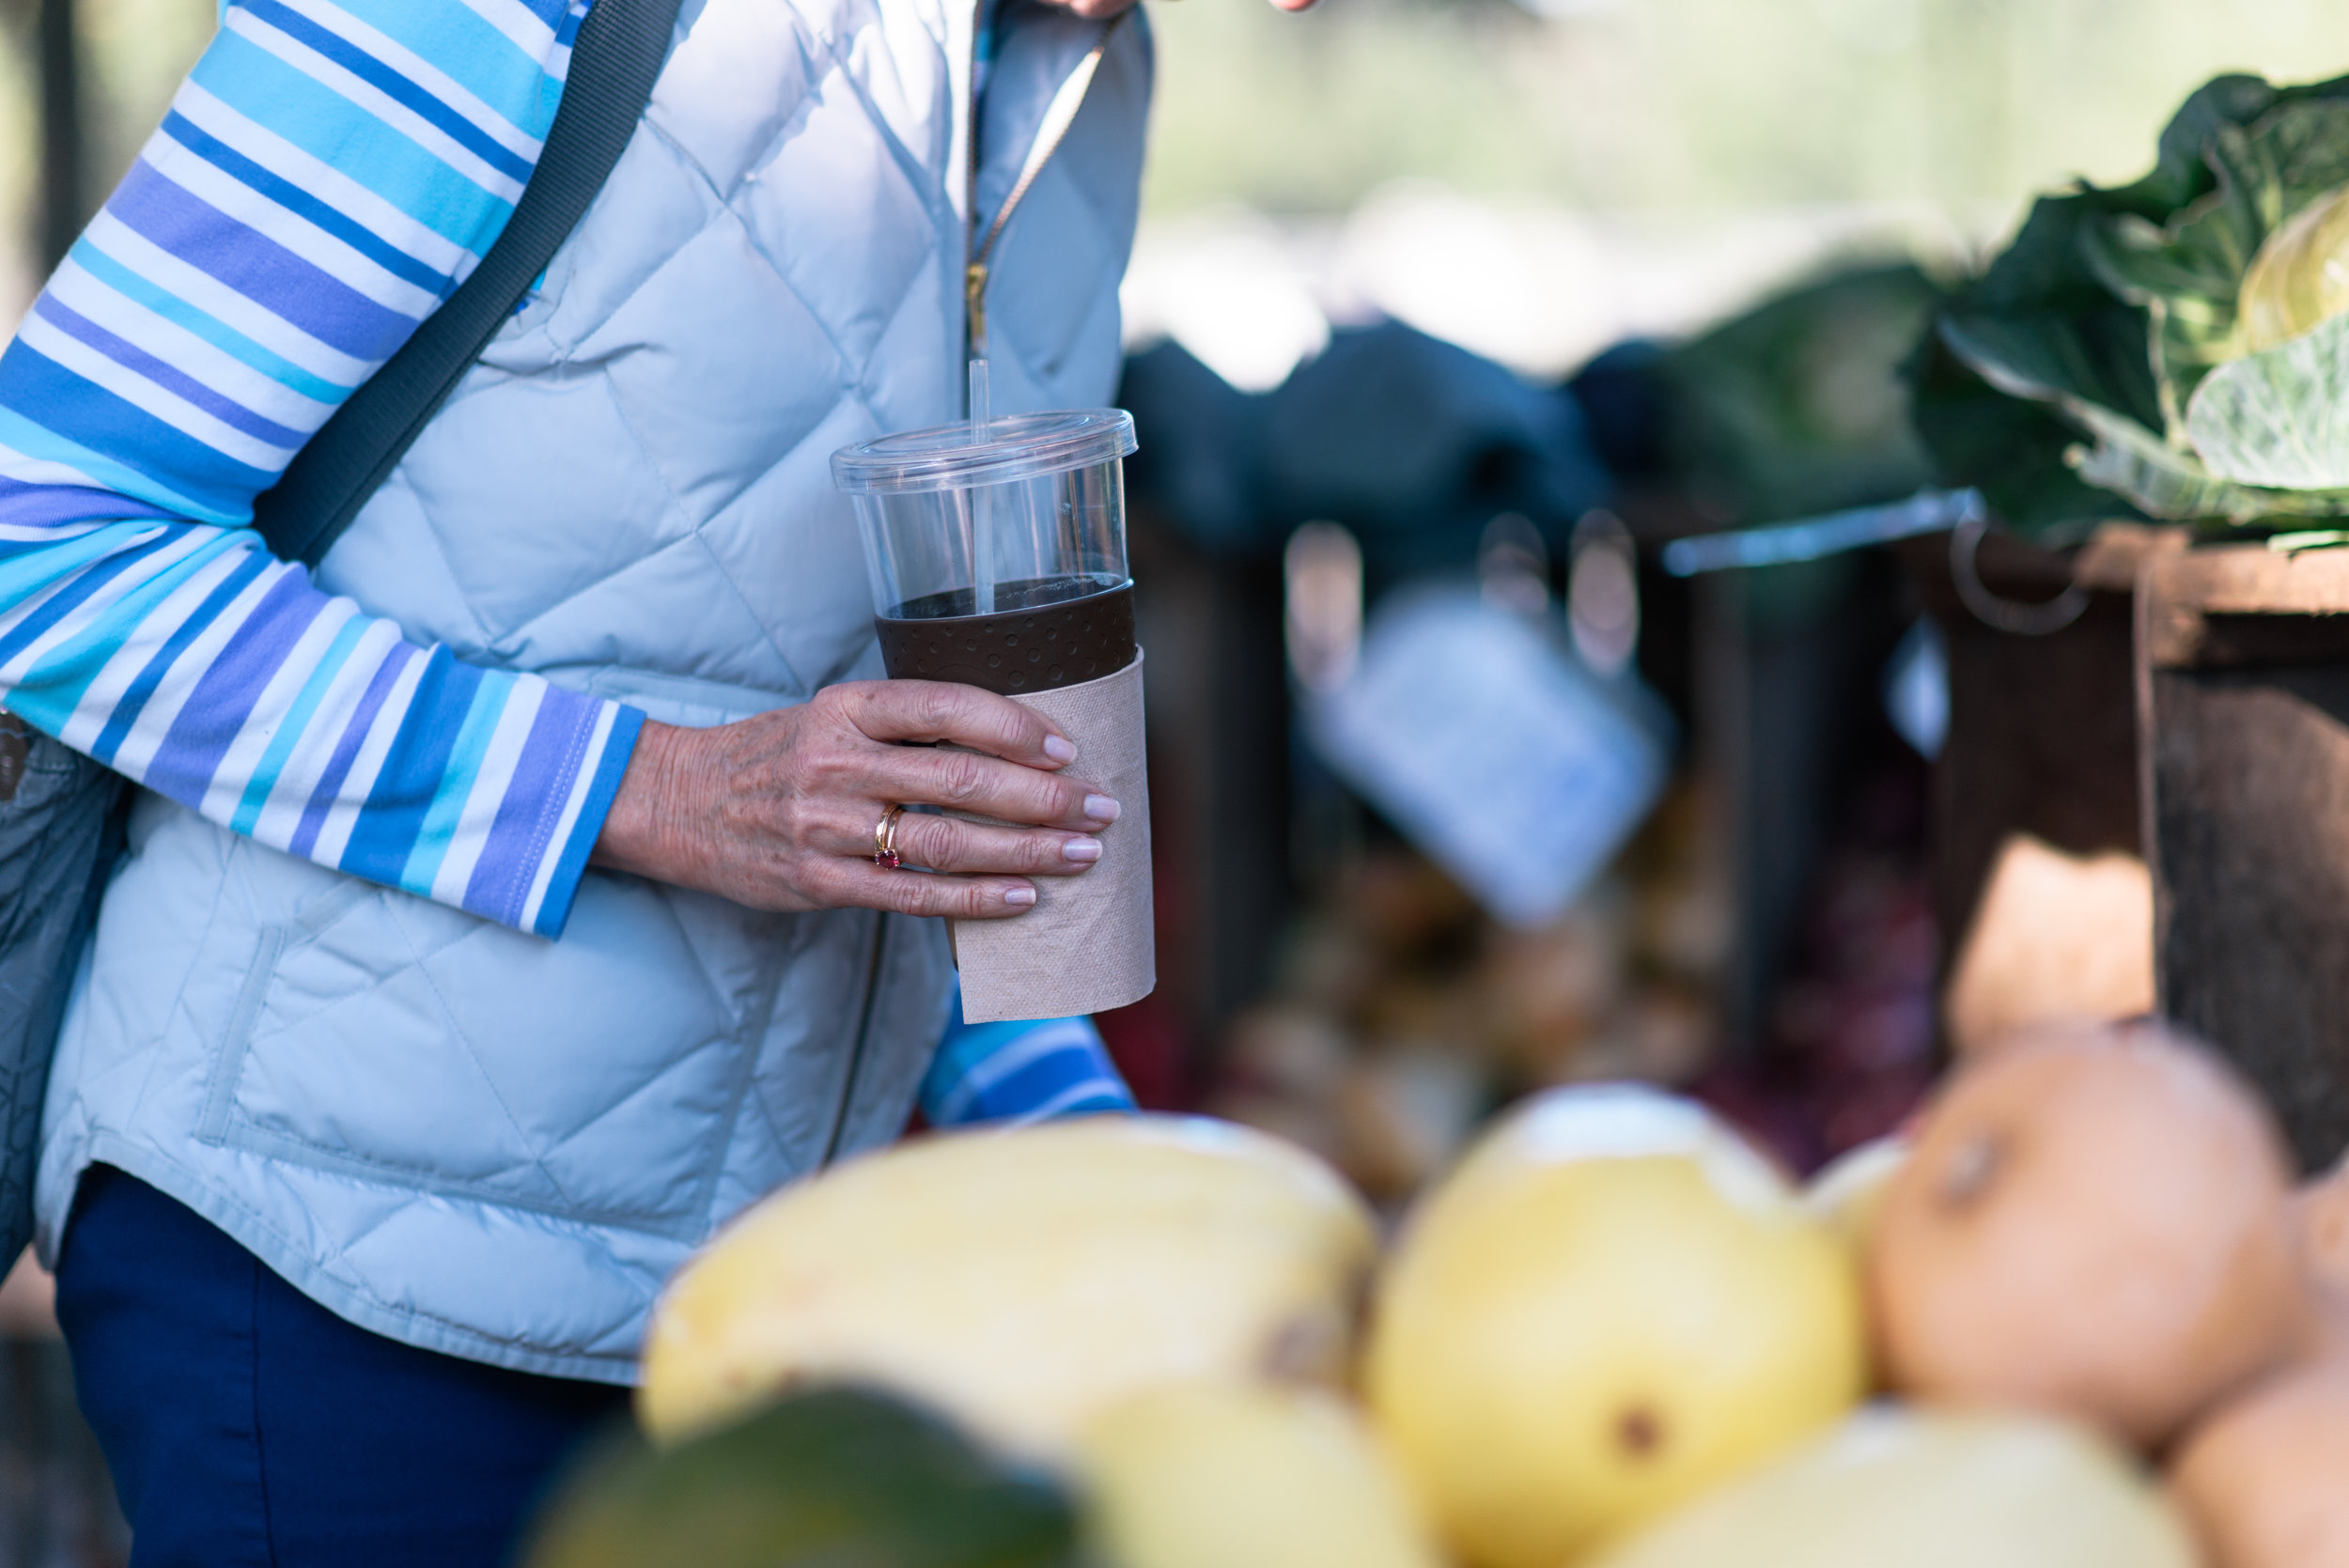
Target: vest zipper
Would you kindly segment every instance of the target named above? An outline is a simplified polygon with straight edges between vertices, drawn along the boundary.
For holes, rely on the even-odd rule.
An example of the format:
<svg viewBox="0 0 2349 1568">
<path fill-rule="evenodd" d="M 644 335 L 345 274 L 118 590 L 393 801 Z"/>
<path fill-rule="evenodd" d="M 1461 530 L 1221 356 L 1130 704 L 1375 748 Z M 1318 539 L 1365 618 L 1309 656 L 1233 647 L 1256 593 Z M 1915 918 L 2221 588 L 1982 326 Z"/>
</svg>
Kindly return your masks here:
<svg viewBox="0 0 2349 1568">
<path fill-rule="evenodd" d="M 828 1168 L 837 1159 L 847 1129 L 863 1065 L 866 1056 L 883 970 L 891 916 L 885 911 L 875 911 L 876 921 L 859 1022 L 836 1110 L 819 1160 L 818 1169 Z"/>
<path fill-rule="evenodd" d="M 992 252 L 1013 214 L 1067 133 L 1085 99 L 1108 46 L 1125 14 L 1105 24 L 1097 41 L 1064 83 L 1047 107 L 1034 142 L 1019 177 L 982 239 L 970 249 L 965 280 L 967 358 L 983 359 L 987 354 L 985 295 Z M 972 185 L 975 199 L 978 149 L 978 106 L 974 96 L 971 110 L 972 120 L 969 141 L 973 165 Z M 975 200 L 972 225 L 976 234 Z"/>
</svg>

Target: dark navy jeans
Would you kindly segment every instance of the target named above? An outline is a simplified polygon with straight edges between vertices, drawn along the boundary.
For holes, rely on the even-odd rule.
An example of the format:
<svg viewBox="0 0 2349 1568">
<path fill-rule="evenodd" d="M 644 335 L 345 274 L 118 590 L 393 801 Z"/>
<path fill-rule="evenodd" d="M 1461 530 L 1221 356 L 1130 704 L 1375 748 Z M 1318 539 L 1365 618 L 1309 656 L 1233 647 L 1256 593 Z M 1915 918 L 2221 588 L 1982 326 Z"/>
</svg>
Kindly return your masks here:
<svg viewBox="0 0 2349 1568">
<path fill-rule="evenodd" d="M 83 1180 L 59 1262 L 58 1310 L 70 1345 L 79 1400 L 106 1453 L 133 1537 L 132 1568 L 497 1568 L 510 1560 L 517 1534 L 551 1478 L 585 1435 L 625 1417 L 625 1389 L 510 1372 L 416 1349 L 351 1326 L 308 1299 L 194 1212 L 118 1171 L 97 1166 Z"/>
</svg>

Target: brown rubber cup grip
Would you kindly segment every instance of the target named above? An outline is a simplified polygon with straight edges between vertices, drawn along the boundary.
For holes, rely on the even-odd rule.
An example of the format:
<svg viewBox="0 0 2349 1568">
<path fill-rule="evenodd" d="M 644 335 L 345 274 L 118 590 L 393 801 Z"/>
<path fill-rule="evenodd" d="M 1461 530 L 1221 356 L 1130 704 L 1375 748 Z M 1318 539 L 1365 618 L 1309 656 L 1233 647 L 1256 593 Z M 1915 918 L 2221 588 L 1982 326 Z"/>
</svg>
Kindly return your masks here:
<svg viewBox="0 0 2349 1568">
<path fill-rule="evenodd" d="M 999 583 L 998 598 L 1022 605 L 988 614 L 938 613 L 972 602 L 969 592 L 929 596 L 901 607 L 910 614 L 875 619 L 889 678 L 958 681 L 1010 697 L 1077 685 L 1115 673 L 1133 660 L 1136 646 L 1131 585 L 1039 603 L 1066 586 L 1066 579 Z"/>
</svg>

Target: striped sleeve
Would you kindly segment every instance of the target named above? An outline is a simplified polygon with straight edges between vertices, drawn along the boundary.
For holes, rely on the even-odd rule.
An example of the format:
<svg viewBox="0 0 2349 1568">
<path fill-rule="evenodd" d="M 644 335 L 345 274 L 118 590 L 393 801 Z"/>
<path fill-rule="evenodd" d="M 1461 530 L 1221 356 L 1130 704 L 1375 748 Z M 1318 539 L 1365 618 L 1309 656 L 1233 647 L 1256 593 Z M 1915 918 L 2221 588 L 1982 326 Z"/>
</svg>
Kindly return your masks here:
<svg viewBox="0 0 2349 1568">
<path fill-rule="evenodd" d="M 216 35 L 131 171 L 62 263 L 0 359 L 0 702 L 27 721 L 155 791 L 272 846 L 530 931 L 557 935 L 643 722 L 637 711 L 411 644 L 395 625 L 313 586 L 303 567 L 272 559 L 250 525 L 254 502 L 334 411 L 470 272 L 508 220 L 552 119 L 585 0 L 230 0 Z"/>
<path fill-rule="evenodd" d="M 1083 1017 L 1029 1022 L 1001 1022 L 972 1026 L 963 1022 L 958 989 L 949 1010 L 949 1023 L 918 1094 L 923 1118 L 933 1127 L 946 1127 L 987 1123 L 1018 1125 L 1066 1116 L 1136 1110 L 1136 1102 L 1091 1019 Z"/>
</svg>

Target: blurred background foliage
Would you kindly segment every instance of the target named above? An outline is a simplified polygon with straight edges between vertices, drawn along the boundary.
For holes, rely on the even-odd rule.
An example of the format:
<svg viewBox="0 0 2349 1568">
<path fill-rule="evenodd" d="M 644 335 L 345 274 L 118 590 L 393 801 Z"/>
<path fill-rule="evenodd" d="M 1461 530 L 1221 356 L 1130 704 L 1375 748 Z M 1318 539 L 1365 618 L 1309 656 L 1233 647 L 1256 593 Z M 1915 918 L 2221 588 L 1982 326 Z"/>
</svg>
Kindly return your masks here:
<svg viewBox="0 0 2349 1568">
<path fill-rule="evenodd" d="M 2191 88 L 2223 70 L 2303 81 L 2349 70 L 2349 10 L 2323 0 L 1336 0 L 1296 17 L 1247 0 L 1153 0 L 1161 74 L 1143 238 L 1128 287 L 1128 330 L 1139 344 L 1171 334 L 1237 386 L 1268 389 L 1323 343 L 1327 328 L 1391 317 L 1547 381 L 1624 337 L 1685 338 L 1840 260 L 1917 259 L 1941 276 L 1969 268 L 2005 236 L 2030 194 L 2076 179 L 2125 181 L 2149 165 L 2156 131 Z"/>
<path fill-rule="evenodd" d="M 2080 173 L 2103 181 L 2132 178 L 2150 161 L 2153 132 L 2196 84 L 2226 68 L 2297 81 L 2349 70 L 2349 9 L 2316 0 L 1335 0 L 1298 19 L 1231 0 L 1174 0 L 1152 7 L 1161 58 L 1161 100 L 1147 200 L 1157 217 L 1224 200 L 1283 212 L 1342 212 L 1388 179 L 1417 175 L 1486 196 L 1533 197 L 1600 210 L 1678 210 L 1785 204 L 1926 201 L 1967 215 L 1987 205 L 2003 217 L 2027 193 Z"/>
<path fill-rule="evenodd" d="M 1997 237 L 2028 193 L 2081 174 L 2105 181 L 2133 177 L 2149 160 L 2153 132 L 2195 83 L 2224 68 L 2300 80 L 2349 70 L 2349 11 L 2327 0 L 1336 0 L 1297 18 L 1243 0 L 1156 0 L 1161 89 L 1145 209 L 1153 226 L 1236 207 L 1287 219 L 1337 218 L 1398 180 L 1424 180 L 1486 202 L 1645 218 L 1860 205 L 1919 209 L 1968 249 Z M 87 187 L 101 194 L 117 178 L 215 22 L 215 0 L 78 0 Z M 38 135 L 31 39 L 42 0 L 0 0 L 0 321 L 14 318 L 37 281 Z"/>
</svg>

